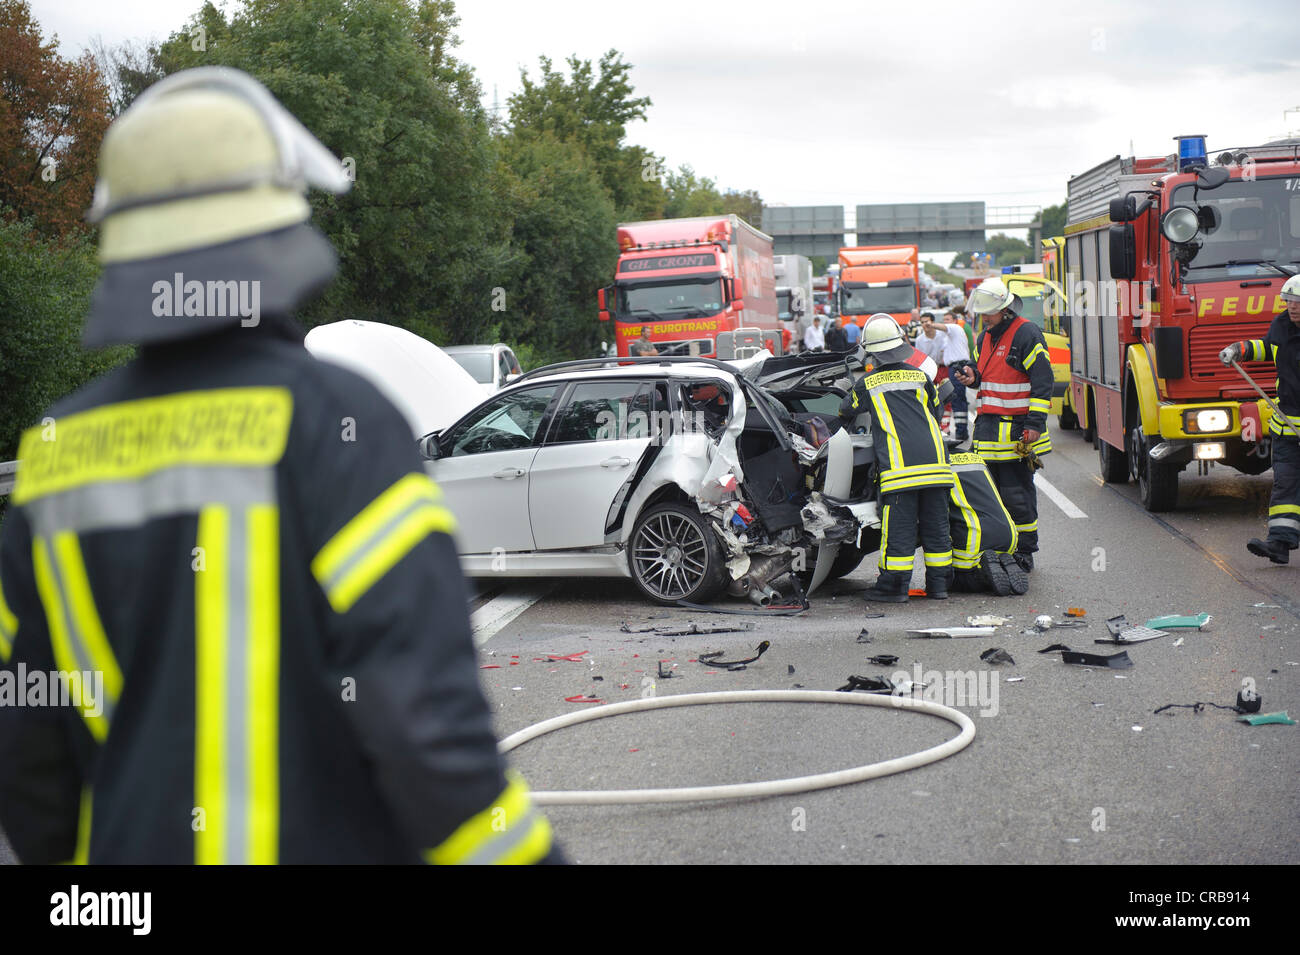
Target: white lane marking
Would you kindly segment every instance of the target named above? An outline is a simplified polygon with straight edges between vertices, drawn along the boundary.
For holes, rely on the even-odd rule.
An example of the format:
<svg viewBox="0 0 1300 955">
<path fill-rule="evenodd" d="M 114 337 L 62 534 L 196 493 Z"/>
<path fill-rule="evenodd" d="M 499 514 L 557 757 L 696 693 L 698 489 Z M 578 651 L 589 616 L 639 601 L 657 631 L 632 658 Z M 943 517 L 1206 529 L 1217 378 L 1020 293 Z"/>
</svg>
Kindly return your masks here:
<svg viewBox="0 0 1300 955">
<path fill-rule="evenodd" d="M 1075 519 L 1086 518 L 1086 514 L 1048 481 L 1039 474 L 1034 474 L 1034 483 L 1064 512 L 1067 517 Z"/>
<path fill-rule="evenodd" d="M 549 592 L 549 587 L 533 592 L 501 594 L 493 598 L 472 613 L 471 620 L 473 642 L 476 647 L 481 646 L 497 633 L 508 625 Z"/>
</svg>

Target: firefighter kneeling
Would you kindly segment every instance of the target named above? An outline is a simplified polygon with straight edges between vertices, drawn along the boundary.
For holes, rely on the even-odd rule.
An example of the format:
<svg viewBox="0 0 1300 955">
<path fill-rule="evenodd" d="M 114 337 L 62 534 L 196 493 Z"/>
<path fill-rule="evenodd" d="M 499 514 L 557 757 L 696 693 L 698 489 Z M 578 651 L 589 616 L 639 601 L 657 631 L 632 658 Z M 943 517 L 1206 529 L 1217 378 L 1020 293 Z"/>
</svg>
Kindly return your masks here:
<svg viewBox="0 0 1300 955">
<path fill-rule="evenodd" d="M 998 277 L 989 277 L 972 292 L 967 307 L 971 313 L 983 316 L 985 330 L 979 341 L 977 367 L 966 362 L 955 369 L 954 376 L 961 384 L 977 387 L 976 414 L 972 448 L 988 466 L 1001 497 L 1018 530 L 1016 560 L 1026 572 L 1033 570 L 1032 554 L 1038 550 L 1037 497 L 1032 475 L 1040 456 L 1052 450 L 1046 427 L 1054 376 L 1041 330 L 1019 315 L 1019 300 Z"/>
<path fill-rule="evenodd" d="M 914 352 L 895 323 L 870 322 L 863 334 L 863 347 L 874 361 L 875 370 L 858 381 L 841 406 L 839 415 L 851 425 L 860 414 L 870 413 L 883 517 L 878 579 L 864 595 L 867 600 L 902 603 L 908 599 L 918 527 L 925 556 L 927 597 L 946 599 L 952 574 L 952 555 L 947 496 L 954 480 L 934 411 L 939 400 L 933 383 L 925 373 L 908 363 Z"/>
<path fill-rule="evenodd" d="M 1028 576 L 1013 557 L 1018 543 L 1018 531 L 999 495 L 991 474 L 978 454 L 960 453 L 951 455 L 950 461 L 956 480 L 951 490 L 949 512 L 953 553 L 954 580 L 952 589 L 961 592 L 992 592 L 1000 596 L 1025 594 L 1028 588 Z"/>
</svg>

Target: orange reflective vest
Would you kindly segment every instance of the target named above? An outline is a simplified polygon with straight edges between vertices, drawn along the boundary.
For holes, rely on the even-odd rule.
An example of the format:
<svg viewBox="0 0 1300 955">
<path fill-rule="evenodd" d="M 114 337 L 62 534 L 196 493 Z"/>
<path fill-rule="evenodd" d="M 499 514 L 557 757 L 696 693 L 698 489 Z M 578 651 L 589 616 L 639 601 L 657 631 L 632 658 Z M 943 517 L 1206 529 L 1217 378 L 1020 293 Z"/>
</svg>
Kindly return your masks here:
<svg viewBox="0 0 1300 955">
<path fill-rule="evenodd" d="M 979 382 L 975 409 L 977 414 L 987 414 L 999 416 L 1022 416 L 1030 411 L 1031 384 L 1029 375 L 1020 369 L 1008 364 L 1006 360 L 1007 353 L 1019 328 L 1028 322 L 1024 317 L 1016 317 L 998 339 L 996 347 L 981 351 L 978 358 Z"/>
</svg>

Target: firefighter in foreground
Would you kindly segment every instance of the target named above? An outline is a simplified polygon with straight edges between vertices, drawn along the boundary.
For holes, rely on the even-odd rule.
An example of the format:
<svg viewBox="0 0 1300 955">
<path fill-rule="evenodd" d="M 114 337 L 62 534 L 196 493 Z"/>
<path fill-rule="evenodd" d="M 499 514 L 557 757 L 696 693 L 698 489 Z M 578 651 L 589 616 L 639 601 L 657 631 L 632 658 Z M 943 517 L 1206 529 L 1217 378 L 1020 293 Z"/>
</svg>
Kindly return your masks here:
<svg viewBox="0 0 1300 955">
<path fill-rule="evenodd" d="M 1284 417 L 1272 414 L 1269 425 L 1274 481 L 1268 513 L 1268 532 L 1265 540 L 1251 539 L 1246 546 L 1250 552 L 1278 564 L 1289 563 L 1289 552 L 1300 547 L 1300 274 L 1287 279 L 1279 293 L 1286 305 L 1286 311 L 1275 315 L 1263 340 L 1237 341 L 1223 349 L 1219 356 L 1226 366 L 1239 361 L 1272 361 L 1277 369 L 1277 404 Z"/>
<path fill-rule="evenodd" d="M 954 378 L 963 385 L 977 387 L 976 410 L 972 449 L 987 463 L 1003 502 L 1016 524 L 1018 535 L 1016 559 L 1027 573 L 1033 569 L 1033 553 L 1038 550 L 1037 492 L 1032 479 L 1039 458 L 1052 450 L 1046 424 L 1054 380 L 1043 335 L 1037 327 L 1019 315 L 1019 301 L 998 277 L 989 277 L 973 290 L 967 303 L 968 312 L 982 316 L 985 329 L 979 341 L 977 364 L 961 363 L 954 369 Z"/>
<path fill-rule="evenodd" d="M 911 362 L 916 350 L 906 343 L 897 324 L 890 318 L 887 324 L 869 320 L 863 332 L 863 346 L 874 369 L 856 383 L 839 410 L 851 429 L 860 414 L 869 413 L 878 471 L 882 521 L 878 580 L 863 596 L 869 601 L 907 602 L 919 527 L 926 569 L 926 591 L 929 598 L 947 599 L 951 581 L 953 556 L 948 516 L 948 493 L 954 482 L 935 412 L 940 403 L 933 381 Z"/>
<path fill-rule="evenodd" d="M 338 161 L 259 84 L 236 70 L 205 68 L 175 74 L 145 91 L 104 137 L 92 219 L 100 222 L 102 273 L 84 333 L 88 347 L 136 343 L 139 357 L 60 402 L 22 438 L 18 476 L 0 547 L 0 666 L 27 672 L 77 671 L 103 692 L 69 694 L 73 706 L 0 706 L 0 821 L 22 862 L 186 863 L 533 862 L 558 859 L 547 820 L 533 808 L 524 781 L 504 770 L 480 688 L 450 514 L 422 469 L 409 426 L 397 410 L 360 376 L 310 357 L 289 311 L 328 284 L 337 267 L 330 243 L 309 224 L 308 185 L 341 194 L 350 185 Z"/>
</svg>

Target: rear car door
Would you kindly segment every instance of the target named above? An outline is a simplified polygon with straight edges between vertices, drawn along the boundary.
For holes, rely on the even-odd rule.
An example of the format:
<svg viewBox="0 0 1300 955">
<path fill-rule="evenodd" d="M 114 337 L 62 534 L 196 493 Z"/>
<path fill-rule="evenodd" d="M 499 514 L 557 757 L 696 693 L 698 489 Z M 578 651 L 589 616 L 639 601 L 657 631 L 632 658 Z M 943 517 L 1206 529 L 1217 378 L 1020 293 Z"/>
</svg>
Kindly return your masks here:
<svg viewBox="0 0 1300 955">
<path fill-rule="evenodd" d="M 621 379 L 580 381 L 572 385 L 532 466 L 529 487 L 529 511 L 537 550 L 574 549 L 600 546 L 606 543 L 606 524 L 612 503 L 621 488 L 635 473 L 652 440 L 667 440 L 667 434 L 660 429 L 661 412 L 667 409 L 665 384 L 647 380 Z"/>
<path fill-rule="evenodd" d="M 532 551 L 535 545 L 529 519 L 528 494 L 531 473 L 543 427 L 562 388 L 557 382 L 505 393 L 484 403 L 448 430 L 440 439 L 440 458 L 426 463 L 426 469 L 442 490 L 458 524 L 457 545 L 462 554 L 488 554 L 499 548 L 507 552 Z"/>
</svg>

